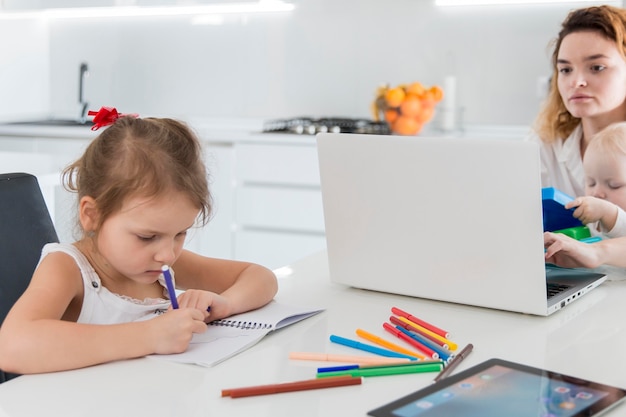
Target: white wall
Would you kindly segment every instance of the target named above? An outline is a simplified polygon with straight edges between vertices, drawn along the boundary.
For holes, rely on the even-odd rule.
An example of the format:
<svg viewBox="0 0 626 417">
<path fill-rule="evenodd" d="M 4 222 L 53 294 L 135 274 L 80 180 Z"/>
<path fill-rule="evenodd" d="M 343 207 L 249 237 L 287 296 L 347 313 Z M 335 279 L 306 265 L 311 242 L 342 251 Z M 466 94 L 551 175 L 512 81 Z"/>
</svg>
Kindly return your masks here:
<svg viewBox="0 0 626 417">
<path fill-rule="evenodd" d="M 49 66 L 48 31 L 46 23 L 40 20 L 8 20 L 0 22 L 0 120 L 18 119 L 24 116 L 45 113 L 49 104 Z"/>
<path fill-rule="evenodd" d="M 72 115 L 77 112 L 78 64 L 85 59 L 90 66 L 87 94 L 93 108 L 109 104 L 124 112 L 137 112 L 143 115 L 272 118 L 298 116 L 334 116 L 369 117 L 375 88 L 382 83 L 396 84 L 418 80 L 426 84 L 442 83 L 445 75 L 457 76 L 457 103 L 465 108 L 465 122 L 472 124 L 530 124 L 540 104 L 537 80 L 550 74 L 548 42 L 555 37 L 567 12 L 580 4 L 459 8 L 435 8 L 432 0 L 295 0 L 296 10 L 290 14 L 260 15 L 229 19 L 222 25 L 193 25 L 190 18 L 129 18 L 114 20 L 62 20 L 50 22 L 50 108 L 59 115 Z"/>
</svg>

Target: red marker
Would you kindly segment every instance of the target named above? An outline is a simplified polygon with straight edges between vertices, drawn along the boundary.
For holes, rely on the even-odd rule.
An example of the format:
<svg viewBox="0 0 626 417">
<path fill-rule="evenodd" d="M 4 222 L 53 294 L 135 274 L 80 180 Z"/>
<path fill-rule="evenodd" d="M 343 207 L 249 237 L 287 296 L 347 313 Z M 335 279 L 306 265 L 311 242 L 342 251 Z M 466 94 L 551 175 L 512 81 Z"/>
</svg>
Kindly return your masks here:
<svg viewBox="0 0 626 417">
<path fill-rule="evenodd" d="M 446 331 L 437 327 L 414 316 L 402 310 L 392 306 L 391 312 L 399 316 L 404 317 L 409 320 L 437 334 L 445 338 L 449 338 L 449 333 Z"/>
<path fill-rule="evenodd" d="M 423 352 L 428 356 L 434 359 L 438 359 L 439 357 L 438 353 L 429 348 L 424 345 L 396 328 L 388 323 L 384 322 L 383 325 L 384 329 L 393 334 L 397 337 L 405 341 L 422 352 Z"/>
<path fill-rule="evenodd" d="M 443 347 L 443 348 L 452 350 L 449 345 L 444 338 L 439 339 L 431 334 L 421 331 L 419 328 L 413 327 L 397 318 L 396 316 L 390 316 L 389 319 L 394 325 L 402 327 L 406 329 L 417 333 L 427 338 L 431 341 Z"/>
</svg>

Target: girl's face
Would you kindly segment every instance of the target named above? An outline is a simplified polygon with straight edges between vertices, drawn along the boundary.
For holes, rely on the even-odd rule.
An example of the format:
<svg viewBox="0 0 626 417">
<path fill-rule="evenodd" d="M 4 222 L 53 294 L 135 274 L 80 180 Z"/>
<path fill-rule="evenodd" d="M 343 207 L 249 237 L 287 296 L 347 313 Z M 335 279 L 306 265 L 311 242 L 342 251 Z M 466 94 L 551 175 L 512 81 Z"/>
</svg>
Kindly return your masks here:
<svg viewBox="0 0 626 417">
<path fill-rule="evenodd" d="M 200 209 L 182 192 L 173 192 L 163 196 L 149 198 L 141 197 L 131 198 L 123 204 L 122 209 L 104 221 L 97 235 L 98 253 L 105 261 L 106 275 L 113 277 L 119 274 L 138 283 L 147 284 L 155 282 L 161 273 L 161 267 L 165 264 L 172 265 L 181 253 L 188 229 L 193 226 Z"/>
<path fill-rule="evenodd" d="M 589 31 L 571 33 L 563 38 L 557 57 L 558 83 L 558 89 L 565 106 L 574 117 L 581 118 L 591 118 L 601 116 L 606 116 L 620 118 L 626 113 L 626 62 L 619 52 L 615 43 L 596 32 Z"/>
<path fill-rule="evenodd" d="M 585 187 L 586 195 L 592 196 L 606 200 L 626 210 L 626 154 L 614 152 L 610 156 L 596 148 L 589 148 L 585 154 L 583 165 L 585 173 Z"/>
</svg>

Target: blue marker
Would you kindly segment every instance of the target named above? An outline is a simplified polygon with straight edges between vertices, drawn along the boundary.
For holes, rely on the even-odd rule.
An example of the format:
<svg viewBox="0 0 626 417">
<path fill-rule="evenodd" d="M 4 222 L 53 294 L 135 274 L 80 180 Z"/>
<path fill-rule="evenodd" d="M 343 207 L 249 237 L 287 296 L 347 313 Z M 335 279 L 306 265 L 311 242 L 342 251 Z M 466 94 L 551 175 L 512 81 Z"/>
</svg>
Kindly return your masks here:
<svg viewBox="0 0 626 417">
<path fill-rule="evenodd" d="M 451 354 L 448 350 L 417 333 L 404 328 L 401 326 L 396 326 L 397 329 L 413 339 L 429 348 L 437 353 L 442 360 L 446 362 L 451 358 Z"/>
<path fill-rule="evenodd" d="M 171 274 L 169 265 L 163 265 L 161 269 L 166 283 L 166 285 L 173 309 L 178 309 L 179 307 L 177 300 L 176 295 L 175 289 L 173 284 L 173 280 Z M 207 312 L 211 312 L 211 306 L 207 307 Z"/>
<path fill-rule="evenodd" d="M 330 335 L 330 341 L 332 342 L 364 351 L 387 357 L 404 358 L 408 358 L 412 360 L 418 359 L 412 356 L 407 355 L 389 350 L 380 348 L 349 339 L 334 335 Z"/>
<path fill-rule="evenodd" d="M 169 266 L 164 264 L 161 269 L 162 269 L 162 273 L 164 277 L 169 296 L 173 309 L 178 309 L 179 307 L 176 296 L 176 294 Z"/>
<path fill-rule="evenodd" d="M 344 366 L 323 367 L 318 368 L 317 371 L 318 373 L 329 372 L 343 371 L 355 369 L 359 369 L 359 365 L 342 365 Z"/>
</svg>

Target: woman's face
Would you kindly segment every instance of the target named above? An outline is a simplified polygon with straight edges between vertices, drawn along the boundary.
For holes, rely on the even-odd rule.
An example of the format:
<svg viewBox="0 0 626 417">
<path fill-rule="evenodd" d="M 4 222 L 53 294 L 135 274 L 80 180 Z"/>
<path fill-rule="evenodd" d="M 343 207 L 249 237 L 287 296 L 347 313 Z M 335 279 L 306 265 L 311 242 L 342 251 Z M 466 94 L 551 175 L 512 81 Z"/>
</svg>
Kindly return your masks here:
<svg viewBox="0 0 626 417">
<path fill-rule="evenodd" d="M 558 83 L 558 89 L 565 106 L 574 117 L 583 118 L 608 117 L 612 119 L 621 119 L 626 113 L 626 61 L 619 52 L 615 43 L 596 32 L 590 31 L 572 32 L 563 38 L 557 57 Z"/>
</svg>

